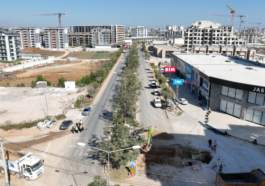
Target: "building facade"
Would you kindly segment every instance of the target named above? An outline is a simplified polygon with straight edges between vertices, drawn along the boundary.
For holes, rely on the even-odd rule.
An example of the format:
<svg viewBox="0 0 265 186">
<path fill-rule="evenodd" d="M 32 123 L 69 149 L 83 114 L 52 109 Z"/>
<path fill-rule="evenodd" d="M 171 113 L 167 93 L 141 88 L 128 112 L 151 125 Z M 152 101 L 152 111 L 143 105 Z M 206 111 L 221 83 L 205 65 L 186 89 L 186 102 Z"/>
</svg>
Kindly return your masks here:
<svg viewBox="0 0 265 186">
<path fill-rule="evenodd" d="M 111 30 L 109 29 L 103 29 L 99 27 L 97 28 L 93 28 L 91 31 L 90 38 L 91 36 L 91 46 L 94 47 L 96 45 L 103 45 L 110 44 L 111 42 Z"/>
<path fill-rule="evenodd" d="M 148 35 L 148 29 L 146 27 L 142 26 L 137 26 L 139 27 L 133 27 L 132 30 L 132 37 L 147 37 Z"/>
<path fill-rule="evenodd" d="M 90 33 L 82 32 L 69 32 L 68 35 L 68 45 L 71 46 L 90 46 L 91 44 L 90 37 Z"/>
<path fill-rule="evenodd" d="M 17 32 L 8 30 L 0 30 L 0 61 L 12 61 L 21 59 L 20 52 L 20 44 L 19 35 Z"/>
<path fill-rule="evenodd" d="M 22 27 L 13 29 L 15 31 L 20 35 L 20 39 L 21 45 L 20 44 L 21 49 L 27 48 L 30 47 L 37 48 L 41 48 L 40 34 L 40 30 L 39 28 L 29 27 Z"/>
<path fill-rule="evenodd" d="M 244 120 L 265 126 L 265 82 L 263 81 L 265 72 L 265 65 L 252 61 L 233 56 L 229 56 L 221 54 L 183 54 L 173 53 L 171 56 L 171 64 L 177 68 L 177 74 L 179 78 L 184 79 L 185 84 L 191 91 L 203 104 L 208 106 L 212 110 L 223 112 L 238 118 Z"/>
<path fill-rule="evenodd" d="M 170 30 L 165 32 L 165 37 L 170 38 L 183 38 L 184 33 L 181 31 L 176 31 Z"/>
<path fill-rule="evenodd" d="M 124 43 L 125 35 L 125 29 L 124 25 L 89 25 L 87 26 L 70 26 L 70 32 L 73 33 L 81 33 L 79 32 L 86 33 L 90 33 L 92 29 L 97 28 L 105 29 L 109 29 L 111 33 L 111 43 L 107 43 L 110 44 L 120 44 Z"/>
<path fill-rule="evenodd" d="M 241 38 L 240 40 L 238 36 L 233 35 L 233 28 L 230 26 L 223 26 L 219 23 L 214 22 L 205 20 L 201 20 L 194 23 L 189 27 L 185 29 L 185 35 L 184 48 L 185 46 L 187 52 L 192 51 L 193 46 L 196 45 L 246 45 L 246 41 L 242 39 Z"/>
<path fill-rule="evenodd" d="M 244 28 L 244 29 L 240 31 L 239 38 L 242 39 L 246 40 L 248 44 L 249 43 L 257 43 L 258 37 L 260 35 L 259 30 L 258 28 L 254 28 L 250 27 L 251 28 Z"/>
<path fill-rule="evenodd" d="M 44 47 L 48 49 L 55 49 L 59 50 L 68 48 L 68 30 L 67 28 L 57 27 L 51 27 L 47 28 L 44 28 L 44 41 L 45 45 Z"/>
</svg>

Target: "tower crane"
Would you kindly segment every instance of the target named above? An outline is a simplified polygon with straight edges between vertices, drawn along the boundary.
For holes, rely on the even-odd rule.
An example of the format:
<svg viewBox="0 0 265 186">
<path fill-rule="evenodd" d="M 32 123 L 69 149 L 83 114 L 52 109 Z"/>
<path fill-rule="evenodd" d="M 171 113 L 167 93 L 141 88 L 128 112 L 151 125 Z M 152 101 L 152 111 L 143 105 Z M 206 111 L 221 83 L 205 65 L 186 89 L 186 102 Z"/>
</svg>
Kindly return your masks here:
<svg viewBox="0 0 265 186">
<path fill-rule="evenodd" d="M 263 23 L 247 23 L 250 24 L 258 24 L 258 29 L 260 25 L 261 24 Z"/>
<path fill-rule="evenodd" d="M 213 16 L 225 16 L 232 17 L 232 22 L 233 22 L 233 17 L 240 17 L 239 30 L 239 32 L 240 34 L 241 26 L 242 21 L 243 23 L 242 19 L 243 17 L 247 18 L 249 16 L 245 15 L 210 15 Z M 233 24 L 233 23 L 232 23 L 232 24 Z"/>
<path fill-rule="evenodd" d="M 228 5 L 226 6 L 231 10 L 232 16 L 231 27 L 233 27 L 234 23 L 235 12 L 236 14 L 235 10 Z"/>
<path fill-rule="evenodd" d="M 36 14 L 33 16 L 47 16 L 54 15 L 58 15 L 59 19 L 59 27 L 61 27 L 61 15 L 67 15 L 67 13 L 54 13 L 50 14 Z"/>
</svg>

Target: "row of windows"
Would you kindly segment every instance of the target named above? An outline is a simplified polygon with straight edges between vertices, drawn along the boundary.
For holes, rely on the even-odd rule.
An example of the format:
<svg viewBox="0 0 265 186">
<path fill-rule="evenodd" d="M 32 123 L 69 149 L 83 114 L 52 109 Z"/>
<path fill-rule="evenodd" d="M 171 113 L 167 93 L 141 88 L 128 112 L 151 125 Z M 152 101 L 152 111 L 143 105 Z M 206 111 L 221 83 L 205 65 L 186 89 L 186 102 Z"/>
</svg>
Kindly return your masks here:
<svg viewBox="0 0 265 186">
<path fill-rule="evenodd" d="M 249 108 L 247 108 L 245 119 L 245 120 L 256 123 L 258 124 L 265 125 L 265 112 L 263 112 Z"/>
<path fill-rule="evenodd" d="M 265 94 L 257 93 L 253 92 L 249 92 L 248 97 L 248 101 L 249 103 L 253 103 L 259 105 L 265 106 L 265 102 L 264 99 L 265 101 L 264 97 L 265 99 Z"/>
<path fill-rule="evenodd" d="M 220 102 L 220 110 L 229 114 L 235 116 L 239 118 L 240 117 L 241 109 L 241 105 L 235 104 L 231 102 L 224 100 L 221 99 Z"/>
<path fill-rule="evenodd" d="M 242 100 L 243 92 L 243 90 L 232 88 L 224 86 L 222 86 L 221 93 L 221 95 L 227 96 L 235 99 Z"/>
</svg>

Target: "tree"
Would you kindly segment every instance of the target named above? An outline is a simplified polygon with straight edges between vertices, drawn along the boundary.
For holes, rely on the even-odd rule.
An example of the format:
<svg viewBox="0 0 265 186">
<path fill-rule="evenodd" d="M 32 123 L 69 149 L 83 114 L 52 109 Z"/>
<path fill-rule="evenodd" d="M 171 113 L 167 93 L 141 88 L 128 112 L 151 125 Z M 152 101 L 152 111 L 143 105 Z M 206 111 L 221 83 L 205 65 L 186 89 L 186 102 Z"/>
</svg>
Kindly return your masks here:
<svg viewBox="0 0 265 186">
<path fill-rule="evenodd" d="M 87 76 L 84 76 L 81 80 L 82 83 L 86 85 L 90 84 L 91 83 L 91 79 L 90 76 L 86 75 Z"/>
<path fill-rule="evenodd" d="M 162 84 L 161 86 L 162 90 L 161 91 L 163 95 L 164 98 L 167 99 L 173 99 L 175 96 L 175 94 L 173 90 L 171 89 L 170 88 L 170 87 L 165 84 Z"/>
<path fill-rule="evenodd" d="M 100 176 L 95 176 L 93 179 L 94 181 L 87 185 L 90 186 L 107 186 L 107 182 L 104 178 L 103 180 Z"/>
<path fill-rule="evenodd" d="M 47 81 L 47 86 L 51 86 L 51 82 L 49 81 Z"/>
<path fill-rule="evenodd" d="M 68 80 L 62 77 L 58 80 L 58 87 L 65 87 L 65 82 Z"/>
<path fill-rule="evenodd" d="M 36 87 L 36 82 L 32 80 L 31 85 L 32 88 Z"/>
<path fill-rule="evenodd" d="M 93 97 L 96 92 L 97 91 L 93 88 L 95 87 L 89 86 L 89 87 L 87 91 L 89 95 L 90 98 Z"/>
<path fill-rule="evenodd" d="M 45 78 L 40 75 L 38 75 L 36 79 L 36 83 L 39 81 L 47 81 Z"/>
<path fill-rule="evenodd" d="M 99 84 L 95 81 L 94 81 L 89 84 L 95 89 L 99 87 Z"/>
</svg>

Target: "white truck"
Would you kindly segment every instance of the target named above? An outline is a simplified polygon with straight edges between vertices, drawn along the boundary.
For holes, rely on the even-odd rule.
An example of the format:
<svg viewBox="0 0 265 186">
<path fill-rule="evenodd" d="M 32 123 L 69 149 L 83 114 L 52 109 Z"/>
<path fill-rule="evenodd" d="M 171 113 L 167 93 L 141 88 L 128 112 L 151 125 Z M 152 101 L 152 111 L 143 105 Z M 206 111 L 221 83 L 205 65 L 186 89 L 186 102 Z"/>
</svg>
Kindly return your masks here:
<svg viewBox="0 0 265 186">
<path fill-rule="evenodd" d="M 39 159 L 38 157 L 32 156 L 31 157 L 32 153 L 30 152 L 26 154 L 26 155 L 15 161 L 6 160 L 7 168 L 8 172 L 13 175 L 16 174 L 17 178 L 19 178 L 24 177 L 27 181 L 32 180 L 34 180 L 38 178 L 42 175 L 44 174 L 43 162 L 45 161 Z M 0 172 L 3 174 L 5 174 L 4 169 L 4 163 L 3 159 L 0 159 Z"/>
</svg>

